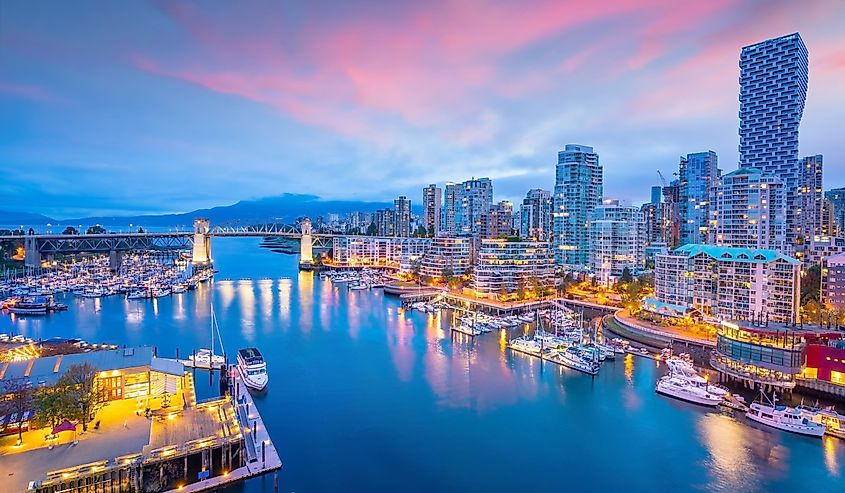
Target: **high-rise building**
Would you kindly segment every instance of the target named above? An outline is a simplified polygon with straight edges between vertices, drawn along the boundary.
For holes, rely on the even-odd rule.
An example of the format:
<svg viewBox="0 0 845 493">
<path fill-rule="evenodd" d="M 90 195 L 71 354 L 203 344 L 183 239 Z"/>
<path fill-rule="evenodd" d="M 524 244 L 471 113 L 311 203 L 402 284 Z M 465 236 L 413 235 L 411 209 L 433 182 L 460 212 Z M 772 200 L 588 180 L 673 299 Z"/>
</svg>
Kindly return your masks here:
<svg viewBox="0 0 845 493">
<path fill-rule="evenodd" d="M 457 225 L 456 221 L 457 211 L 459 203 L 458 192 L 460 185 L 450 182 L 446 182 L 445 188 L 443 208 L 441 214 L 441 227 L 440 232 L 446 235 L 453 235 L 457 233 Z"/>
<path fill-rule="evenodd" d="M 812 241 L 814 236 L 822 234 L 822 210 L 824 197 L 823 190 L 823 156 L 819 154 L 802 158 L 799 163 L 799 170 L 795 217 L 800 233 L 798 242 L 800 246 L 795 252 L 797 258 L 803 260 L 804 251 Z"/>
<path fill-rule="evenodd" d="M 426 229 L 429 234 L 433 235 L 440 231 L 442 200 L 442 190 L 434 184 L 431 184 L 423 189 L 423 219 L 422 224 Z"/>
<path fill-rule="evenodd" d="M 493 188 L 492 181 L 488 178 L 472 179 L 459 184 L 458 191 L 455 220 L 458 234 L 478 236 L 482 234 L 484 215 L 489 212 L 493 204 Z"/>
<path fill-rule="evenodd" d="M 520 207 L 520 223 L 519 228 L 520 236 L 524 239 L 530 239 L 536 241 L 550 241 L 552 234 L 552 205 L 551 192 L 546 190 L 538 189 L 533 189 L 528 191 Z"/>
<path fill-rule="evenodd" d="M 825 197 L 822 202 L 821 227 L 821 235 L 828 236 L 837 236 L 841 234 L 838 228 L 833 204 L 829 199 Z"/>
<path fill-rule="evenodd" d="M 374 220 L 376 227 L 376 232 L 378 236 L 395 236 L 395 227 L 396 223 L 395 218 L 396 215 L 394 209 L 383 209 L 375 211 Z"/>
<path fill-rule="evenodd" d="M 601 201 L 603 190 L 603 174 L 598 155 L 594 151 L 592 147 L 574 144 L 567 144 L 564 150 L 559 152 L 556 173 L 553 216 L 554 226 L 554 245 L 555 259 L 559 266 L 569 269 L 582 269 L 588 266 L 590 259 L 589 226 L 596 207 Z"/>
<path fill-rule="evenodd" d="M 845 234 L 845 188 L 838 188 L 825 192 L 825 198 L 829 201 L 831 212 L 833 216 L 835 227 L 839 234 Z"/>
<path fill-rule="evenodd" d="M 785 214 L 786 242 L 790 249 L 800 243 L 801 229 L 797 219 L 800 208 L 796 202 L 800 169 L 798 154 L 799 125 L 803 114 L 808 86 L 808 52 L 798 32 L 789 35 L 764 41 L 743 48 L 740 56 L 739 131 L 740 168 L 756 168 L 783 181 L 785 192 Z"/>
<path fill-rule="evenodd" d="M 399 196 L 394 202 L 394 218 L 395 222 L 394 231 L 395 236 L 402 237 L 410 237 L 411 229 L 411 201 L 405 196 Z"/>
<path fill-rule="evenodd" d="M 694 243 L 702 244 L 707 242 L 708 234 L 708 224 L 710 208 L 710 187 L 719 178 L 718 159 L 716 153 L 711 151 L 688 154 L 685 158 L 681 158 L 679 168 L 679 210 L 682 220 L 680 227 L 680 245 Z"/>
<path fill-rule="evenodd" d="M 680 244 L 680 230 L 681 218 L 679 202 L 680 198 L 680 187 L 679 180 L 673 180 L 672 182 L 663 187 L 663 196 L 664 200 L 661 209 L 661 218 L 664 241 L 670 249 L 677 248 Z"/>
<path fill-rule="evenodd" d="M 651 189 L 651 198 L 650 203 L 654 204 L 658 204 L 661 203 L 662 191 L 662 187 L 660 186 L 652 186 Z"/>
<path fill-rule="evenodd" d="M 487 213 L 482 216 L 482 225 L 481 238 L 505 238 L 511 236 L 513 223 L 513 203 L 506 201 L 501 201 L 490 208 Z"/>
<path fill-rule="evenodd" d="M 782 182 L 778 178 L 764 173 L 758 169 L 750 168 L 737 170 L 720 177 L 711 190 L 710 244 L 728 247 L 783 250 L 785 242 L 783 204 L 785 195 Z"/>
<path fill-rule="evenodd" d="M 619 279 L 626 268 L 632 272 L 638 269 L 641 264 L 642 252 L 641 236 L 638 229 L 641 222 L 639 209 L 627 203 L 614 199 L 604 199 L 600 205 L 596 207 L 590 224 L 591 266 L 592 272 L 596 279 L 603 284 L 608 285 Z"/>
</svg>

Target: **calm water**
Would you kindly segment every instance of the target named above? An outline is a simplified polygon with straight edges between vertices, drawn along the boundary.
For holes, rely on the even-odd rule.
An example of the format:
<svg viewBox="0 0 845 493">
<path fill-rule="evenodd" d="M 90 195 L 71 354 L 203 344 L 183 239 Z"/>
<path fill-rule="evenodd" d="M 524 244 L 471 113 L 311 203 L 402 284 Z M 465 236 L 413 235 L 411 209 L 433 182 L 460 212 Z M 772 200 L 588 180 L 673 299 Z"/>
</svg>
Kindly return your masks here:
<svg viewBox="0 0 845 493">
<path fill-rule="evenodd" d="M 198 291 L 153 302 L 131 302 L 115 297 L 94 301 L 69 298 L 72 310 L 44 318 L 16 319 L 0 316 L 0 332 L 16 332 L 35 338 L 74 336 L 93 342 L 156 345 L 163 356 L 208 346 L 209 304 L 213 300 L 227 351 L 255 344 L 269 361 L 270 385 L 257 402 L 285 465 L 279 477 L 282 492 L 395 491 L 411 492 L 522 491 L 845 491 L 845 441 L 806 438 L 749 425 L 742 416 L 700 408 L 656 395 L 653 386 L 663 371 L 655 362 L 631 356 L 606 363 L 596 379 L 505 351 L 496 332 L 469 341 L 451 337 L 445 322 L 420 312 L 403 313 L 397 300 L 376 292 L 350 292 L 308 273 L 298 273 L 295 258 L 261 250 L 253 239 L 214 239 L 214 258 L 220 272 L 213 283 Z M 229 491 L 272 491 L 272 475 L 231 487 Z"/>
</svg>

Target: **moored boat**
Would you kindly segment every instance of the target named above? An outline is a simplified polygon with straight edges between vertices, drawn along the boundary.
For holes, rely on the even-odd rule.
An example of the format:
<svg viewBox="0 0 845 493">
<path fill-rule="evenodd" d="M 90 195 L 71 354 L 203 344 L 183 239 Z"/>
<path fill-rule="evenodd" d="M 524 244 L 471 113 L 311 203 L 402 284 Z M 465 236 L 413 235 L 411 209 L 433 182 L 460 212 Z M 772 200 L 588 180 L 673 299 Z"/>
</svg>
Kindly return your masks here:
<svg viewBox="0 0 845 493">
<path fill-rule="evenodd" d="M 259 390 L 263 390 L 266 386 L 268 382 L 268 377 L 266 369 L 266 363 L 258 348 L 251 347 L 238 350 L 237 359 L 238 362 L 237 367 L 238 371 L 246 386 L 252 389 Z"/>
<path fill-rule="evenodd" d="M 778 406 L 776 395 L 770 401 L 767 397 L 763 402 L 765 395 L 761 391 L 761 401 L 756 401 L 751 404 L 746 416 L 750 420 L 778 429 L 807 436 L 820 437 L 825 433 L 826 427 L 822 424 L 814 422 L 802 415 L 801 411 L 797 409 L 784 406 Z"/>
</svg>

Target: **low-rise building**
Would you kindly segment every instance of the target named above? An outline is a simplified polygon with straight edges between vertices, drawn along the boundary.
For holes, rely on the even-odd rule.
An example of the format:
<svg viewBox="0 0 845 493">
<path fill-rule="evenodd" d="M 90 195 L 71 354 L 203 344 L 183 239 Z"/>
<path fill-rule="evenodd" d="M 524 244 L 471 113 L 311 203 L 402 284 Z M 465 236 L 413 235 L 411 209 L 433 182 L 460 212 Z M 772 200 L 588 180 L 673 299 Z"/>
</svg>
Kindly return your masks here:
<svg viewBox="0 0 845 493">
<path fill-rule="evenodd" d="M 716 346 L 711 356 L 710 363 L 722 376 L 732 380 L 737 380 L 754 385 L 763 385 L 780 389 L 793 389 L 796 385 L 796 379 L 802 372 L 803 351 L 806 345 L 804 334 L 795 330 L 794 324 L 749 323 L 744 321 L 724 321 L 718 326 Z"/>
<path fill-rule="evenodd" d="M 656 256 L 655 281 L 655 298 L 662 303 L 687 306 L 706 316 L 722 320 L 755 320 L 761 318 L 775 322 L 793 322 L 797 321 L 800 292 L 800 261 L 773 250 L 734 248 L 693 244 L 686 245 L 666 254 Z"/>
<path fill-rule="evenodd" d="M 821 295 L 823 303 L 834 309 L 845 309 L 845 254 L 840 254 L 827 257 L 822 264 L 821 275 Z"/>
<path fill-rule="evenodd" d="M 447 274 L 458 277 L 468 274 L 471 267 L 471 237 L 444 237 L 431 238 L 430 246 L 422 257 L 420 268 L 420 273 L 423 277 L 434 280 L 441 280 Z"/>
<path fill-rule="evenodd" d="M 482 241 L 473 275 L 474 286 L 477 296 L 491 298 L 509 297 L 520 294 L 529 294 L 538 295 L 537 291 L 547 289 L 554 285 L 554 258 L 548 242 L 494 240 L 486 239 Z"/>
<path fill-rule="evenodd" d="M 338 236 L 333 238 L 332 249 L 332 265 L 354 267 L 378 266 L 399 268 L 403 257 L 421 257 L 426 251 L 431 243 L 431 239 L 426 238 L 374 237 L 364 236 Z"/>
</svg>

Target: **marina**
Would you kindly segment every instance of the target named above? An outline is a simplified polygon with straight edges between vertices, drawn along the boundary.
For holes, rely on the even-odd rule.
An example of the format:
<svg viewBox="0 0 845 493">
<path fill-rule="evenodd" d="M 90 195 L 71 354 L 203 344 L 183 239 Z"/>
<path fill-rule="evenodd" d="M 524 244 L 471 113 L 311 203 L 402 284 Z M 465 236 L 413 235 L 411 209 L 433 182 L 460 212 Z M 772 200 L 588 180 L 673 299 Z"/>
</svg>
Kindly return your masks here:
<svg viewBox="0 0 845 493">
<path fill-rule="evenodd" d="M 743 492 L 797 487 L 811 476 L 838 485 L 845 452 L 838 438 L 824 436 L 822 446 L 810 439 L 748 422 L 742 411 L 693 405 L 655 392 L 656 383 L 670 371 L 659 350 L 641 351 L 612 336 L 594 341 L 599 359 L 605 349 L 599 372 L 593 375 L 511 348 L 516 340 L 535 341 L 544 349 L 567 331 L 576 340 L 581 314 L 557 315 L 553 309 L 540 316 L 544 330 L 535 334 L 537 312 L 511 318 L 442 308 L 405 309 L 398 298 L 385 295 L 381 289 L 353 290 L 311 272 L 298 273 L 295 259 L 256 249 L 257 240 L 218 241 L 215 263 L 222 274 L 183 297 L 166 297 L 142 305 L 119 297 L 102 298 L 96 307 L 88 299 L 59 295 L 72 308 L 54 317 L 4 319 L 1 331 L 43 339 L 61 332 L 116 344 L 156 344 L 160 353 L 189 355 L 196 349 L 209 347 L 212 302 L 221 340 L 232 355 L 237 348 L 259 347 L 271 380 L 264 391 L 250 396 L 286 465 L 278 477 L 280 491 L 336 491 L 353 483 L 356 488 L 379 489 L 402 479 L 402 470 L 449 444 L 453 449 L 444 460 L 463 458 L 461 467 L 481 467 L 506 454 L 521 471 L 533 473 L 552 466 L 553 460 L 513 457 L 512 447 L 538 447 L 551 453 L 548 442 L 562 444 L 566 466 L 597 474 L 606 460 L 605 449 L 576 450 L 568 444 L 588 440 L 583 422 L 623 421 L 624 435 L 602 434 L 602 441 L 620 453 L 637 454 L 635 444 L 660 433 L 668 448 L 727 465 L 739 455 L 745 464 L 742 478 L 702 463 L 667 466 L 678 461 L 657 450 L 645 456 L 637 467 L 664 469 L 660 478 L 647 477 L 621 464 L 620 475 L 574 482 L 584 488 L 598 483 L 602 488 L 701 488 L 707 491 L 723 491 L 718 484 L 738 485 Z M 457 468 L 446 467 L 409 491 L 456 490 L 483 487 L 495 492 L 513 490 L 522 480 L 510 474 L 464 480 Z M 364 472 L 388 455 L 400 460 L 398 470 L 376 477 Z M 242 487 L 246 492 L 272 490 L 275 478 L 271 475 L 246 480 Z M 490 330 L 471 338 L 451 331 L 453 320 L 467 326 L 484 323 Z M 212 397 L 215 385 L 198 371 L 195 380 L 198 401 Z M 769 458 L 759 455 L 760 445 L 795 451 L 772 465 Z M 501 430 L 495 440 L 478 437 L 472 430 Z M 380 452 L 360 453 L 360 440 L 370 440 Z M 732 443 L 730 454 L 712 440 Z M 327 458 L 319 444 L 335 444 Z M 580 336 L 594 330 L 588 319 Z M 543 417 L 535 423 L 527 417 L 538 413 Z M 774 466 L 791 474 L 773 474 Z M 554 486 L 540 479 L 538 486 Z"/>
</svg>

